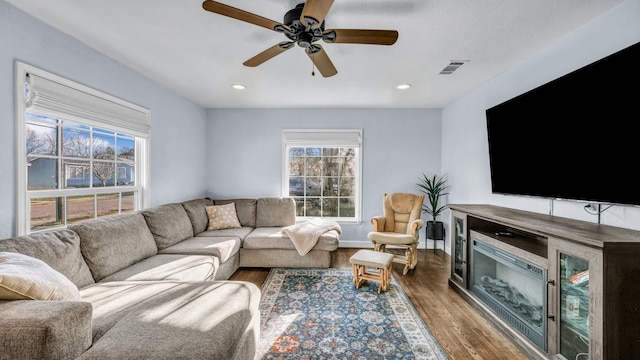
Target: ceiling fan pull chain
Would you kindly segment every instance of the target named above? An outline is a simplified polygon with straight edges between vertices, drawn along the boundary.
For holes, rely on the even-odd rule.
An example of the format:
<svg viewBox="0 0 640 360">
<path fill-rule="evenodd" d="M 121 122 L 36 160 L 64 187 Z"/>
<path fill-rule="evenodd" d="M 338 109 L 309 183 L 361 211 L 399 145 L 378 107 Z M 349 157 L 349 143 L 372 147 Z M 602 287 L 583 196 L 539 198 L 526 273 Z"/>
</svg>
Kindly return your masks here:
<svg viewBox="0 0 640 360">
<path fill-rule="evenodd" d="M 314 56 L 315 58 L 315 53 L 313 53 L 311 54 L 312 58 L 312 71 L 311 75 L 314 76 L 315 76 L 315 61 Z"/>
</svg>

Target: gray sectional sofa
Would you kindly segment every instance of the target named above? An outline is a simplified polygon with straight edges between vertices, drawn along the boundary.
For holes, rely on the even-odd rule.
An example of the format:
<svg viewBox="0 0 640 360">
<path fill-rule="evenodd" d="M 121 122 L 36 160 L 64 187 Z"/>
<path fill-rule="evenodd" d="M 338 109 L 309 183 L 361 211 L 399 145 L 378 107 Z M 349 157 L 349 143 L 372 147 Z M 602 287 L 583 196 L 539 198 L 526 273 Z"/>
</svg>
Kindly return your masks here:
<svg viewBox="0 0 640 360">
<path fill-rule="evenodd" d="M 45 292 L 46 300 L 31 300 L 39 298 L 3 285 L 12 274 L 0 272 L 0 295 L 9 293 L 9 300 L 0 300 L 0 359 L 253 359 L 259 335 L 259 312 L 260 290 L 252 283 L 228 280 L 239 267 L 330 267 L 331 252 L 338 248 L 338 232 L 331 230 L 322 235 L 313 249 L 302 257 L 290 241 L 280 233 L 281 228 L 295 223 L 295 204 L 291 198 L 227 199 L 215 200 L 205 198 L 163 205 L 133 213 L 85 222 L 65 229 L 0 240 L 0 270 L 5 259 L 17 256 L 33 259 L 35 265 L 26 265 L 28 269 L 45 274 L 50 269 L 58 279 L 41 281 L 45 289 L 59 280 L 64 291 Z M 239 227 L 211 230 L 206 207 L 234 203 Z M 29 292 L 38 287 L 36 282 L 25 287 Z M 6 259 L 4 269 L 13 269 Z"/>
</svg>

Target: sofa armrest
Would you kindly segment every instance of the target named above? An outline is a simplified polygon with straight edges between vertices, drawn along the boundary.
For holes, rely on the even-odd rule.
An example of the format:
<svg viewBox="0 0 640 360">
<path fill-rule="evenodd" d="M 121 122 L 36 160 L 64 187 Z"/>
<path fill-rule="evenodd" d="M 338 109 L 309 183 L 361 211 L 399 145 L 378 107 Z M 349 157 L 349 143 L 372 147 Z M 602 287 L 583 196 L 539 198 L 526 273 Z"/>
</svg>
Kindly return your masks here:
<svg viewBox="0 0 640 360">
<path fill-rule="evenodd" d="M 376 232 L 384 232 L 385 223 L 386 219 L 384 216 L 376 216 L 372 217 L 371 222 L 373 225 L 373 231 Z"/>
<path fill-rule="evenodd" d="M 92 306 L 89 302 L 75 301 L 50 301 L 28 300 L 0 301 L 0 360 L 41 359 L 75 359 L 92 345 Z"/>
</svg>

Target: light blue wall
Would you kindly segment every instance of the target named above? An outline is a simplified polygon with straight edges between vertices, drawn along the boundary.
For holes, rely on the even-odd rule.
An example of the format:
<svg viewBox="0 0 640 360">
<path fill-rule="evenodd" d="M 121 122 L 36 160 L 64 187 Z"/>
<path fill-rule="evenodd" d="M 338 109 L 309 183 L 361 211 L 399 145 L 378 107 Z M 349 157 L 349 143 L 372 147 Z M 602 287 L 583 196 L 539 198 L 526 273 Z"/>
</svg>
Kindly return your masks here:
<svg viewBox="0 0 640 360">
<path fill-rule="evenodd" d="M 363 221 L 362 225 L 344 226 L 343 240 L 365 241 L 370 227 L 369 218 L 381 212 L 381 196 L 384 191 L 417 191 L 416 181 L 421 172 L 448 174 L 451 186 L 450 203 L 490 203 L 544 213 L 548 212 L 549 202 L 545 200 L 491 194 L 484 110 L 492 106 L 625 47 L 640 40 L 640 0 L 628 0 L 559 40 L 554 44 L 441 110 L 308 109 L 204 110 L 143 76 L 31 17 L 0 0 L 0 161 L 0 238 L 12 236 L 15 228 L 15 192 L 14 61 L 19 60 L 151 109 L 152 123 L 151 164 L 151 205 L 206 195 L 218 197 L 238 197 L 279 196 L 281 179 L 281 129 L 286 128 L 362 128 L 364 132 L 364 178 Z M 603 214 L 602 223 L 636 229 L 640 228 L 640 208 L 614 207 Z M 555 215 L 594 221 L 593 217 L 582 212 L 582 204 L 555 201 Z"/>
<path fill-rule="evenodd" d="M 443 172 L 448 173 L 452 188 L 449 200 L 453 203 L 487 203 L 541 213 L 550 213 L 550 200 L 502 195 L 492 195 L 491 188 L 485 114 L 486 109 L 640 41 L 640 0 L 627 0 L 564 37 L 545 49 L 451 104 L 443 110 Z M 640 207 L 614 206 L 602 214 L 601 223 L 625 228 L 640 229 Z M 554 215 L 593 222 L 597 222 L 597 217 L 583 211 L 584 203 L 565 201 L 555 201 L 553 205 Z M 595 166 L 593 176 L 600 176 L 604 179 L 603 186 L 615 186 L 615 182 L 607 182 L 630 170 L 621 168 L 618 174 L 600 174 Z M 630 164 L 637 163 L 637 154 L 619 154 L 628 157 Z M 625 76 L 624 69 L 612 69 L 611 76 Z M 637 84 L 631 86 L 631 90 L 614 89 L 610 91 L 637 91 Z M 585 119 L 585 121 L 600 121 L 606 127 L 606 119 Z M 540 174 L 540 176 L 553 176 L 553 174 Z M 627 64 L 634 67 L 638 64 Z"/>
<path fill-rule="evenodd" d="M 15 235 L 16 188 L 14 89 L 14 62 L 18 60 L 144 107 L 151 110 L 152 133 L 151 138 L 151 188 L 150 206 L 204 195 L 206 191 L 206 172 L 203 165 L 206 161 L 206 111 L 136 72 L 82 44 L 75 39 L 54 29 L 10 5 L 4 1 L 0 0 L 0 130 L 0 201 L 0 239 Z"/>
<path fill-rule="evenodd" d="M 418 192 L 417 181 L 423 171 L 428 175 L 441 172 L 441 110 L 412 109 L 408 110 L 346 109 L 261 109 L 255 110 L 217 109 L 209 111 L 208 139 L 210 148 L 207 163 L 209 170 L 208 178 L 210 195 L 215 198 L 281 196 L 282 164 L 282 130 L 290 128 L 334 128 L 363 129 L 363 223 L 356 225 L 342 225 L 343 233 L 340 241 L 361 241 L 363 247 L 370 244 L 367 235 L 371 228 L 370 217 L 382 214 L 382 197 L 385 192 Z M 425 238 L 422 232 L 421 239 Z"/>
</svg>

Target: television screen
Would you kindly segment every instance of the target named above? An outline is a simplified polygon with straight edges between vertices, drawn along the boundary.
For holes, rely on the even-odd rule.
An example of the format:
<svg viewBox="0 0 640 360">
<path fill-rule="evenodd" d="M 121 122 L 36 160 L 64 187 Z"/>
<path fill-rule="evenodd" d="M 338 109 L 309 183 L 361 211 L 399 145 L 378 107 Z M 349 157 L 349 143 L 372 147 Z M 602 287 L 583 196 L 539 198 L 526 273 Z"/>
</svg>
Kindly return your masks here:
<svg viewBox="0 0 640 360">
<path fill-rule="evenodd" d="M 640 133 L 637 129 L 640 124 L 640 42 L 498 105 L 486 110 L 492 193 L 534 196 L 615 204 L 640 205 Z"/>
</svg>

